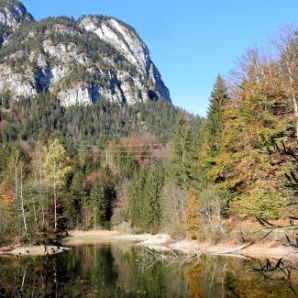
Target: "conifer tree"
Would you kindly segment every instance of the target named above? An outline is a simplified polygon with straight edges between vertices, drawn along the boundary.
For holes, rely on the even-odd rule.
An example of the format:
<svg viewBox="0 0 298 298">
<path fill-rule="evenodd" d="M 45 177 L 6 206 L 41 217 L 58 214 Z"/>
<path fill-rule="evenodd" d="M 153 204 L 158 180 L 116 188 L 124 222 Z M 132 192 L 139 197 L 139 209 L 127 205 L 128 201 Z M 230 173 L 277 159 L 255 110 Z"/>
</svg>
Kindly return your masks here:
<svg viewBox="0 0 298 298">
<path fill-rule="evenodd" d="M 218 75 L 211 95 L 207 117 L 206 121 L 200 128 L 198 137 L 200 141 L 198 152 L 198 173 L 199 181 L 197 189 L 201 191 L 207 187 L 210 183 L 214 183 L 217 178 L 212 177 L 211 173 L 216 165 L 216 156 L 218 155 L 221 144 L 221 140 L 223 127 L 223 118 L 224 106 L 226 103 L 228 98 L 227 89 L 224 81 L 222 77 Z"/>
<path fill-rule="evenodd" d="M 87 200 L 88 193 L 87 190 L 86 179 L 83 174 L 82 171 L 78 170 L 74 173 L 69 190 L 69 195 L 67 196 L 66 207 L 66 211 L 65 211 L 67 218 L 68 216 L 69 223 L 72 227 L 76 227 L 79 225 L 80 221 L 80 215 L 83 203 Z"/>
<path fill-rule="evenodd" d="M 173 141 L 173 153 L 171 157 L 170 161 L 167 167 L 167 175 L 170 180 L 176 185 L 184 189 L 188 189 L 189 185 L 195 182 L 197 176 L 196 173 L 197 168 L 196 164 L 197 158 L 197 143 L 192 130 L 186 120 L 180 119 L 177 124 L 174 134 Z"/>
<path fill-rule="evenodd" d="M 131 184 L 129 188 L 129 214 L 131 222 L 132 227 L 137 227 L 142 228 L 142 225 L 144 221 L 144 215 L 143 211 L 144 205 L 144 187 L 146 182 L 147 170 L 145 169 L 140 169 L 135 171 Z"/>
<path fill-rule="evenodd" d="M 112 216 L 112 208 L 113 202 L 116 198 L 116 194 L 113 183 L 110 181 L 99 179 L 95 179 L 97 180 L 93 183 L 90 195 L 92 207 L 93 207 L 93 211 L 94 227 L 95 227 L 99 224 L 106 227 L 109 226 L 110 221 Z"/>
<path fill-rule="evenodd" d="M 222 130 L 222 109 L 224 101 L 228 98 L 226 85 L 221 75 L 218 75 L 216 81 L 214 88 L 211 94 L 211 96 L 207 118 L 207 122 L 206 127 L 208 138 L 208 144 L 211 156 L 215 156 L 218 151 L 219 143 L 219 135 Z"/>
<path fill-rule="evenodd" d="M 104 225 L 105 221 L 105 210 L 106 206 L 104 190 L 104 184 L 101 180 L 97 179 L 93 184 L 90 195 L 91 200 L 93 209 L 93 214 L 94 228 L 96 228 L 97 224 Z"/>
<path fill-rule="evenodd" d="M 161 193 L 164 182 L 164 168 L 161 166 L 157 166 L 149 170 L 147 179 L 144 188 L 144 210 L 143 210 L 145 217 L 145 225 L 149 228 L 151 232 L 157 232 L 160 226 L 162 218 L 161 197 Z"/>
<path fill-rule="evenodd" d="M 122 147 L 120 151 L 119 158 L 119 174 L 121 179 L 127 178 L 130 179 L 132 178 L 134 173 L 138 167 L 138 164 L 134 158 Z"/>
</svg>

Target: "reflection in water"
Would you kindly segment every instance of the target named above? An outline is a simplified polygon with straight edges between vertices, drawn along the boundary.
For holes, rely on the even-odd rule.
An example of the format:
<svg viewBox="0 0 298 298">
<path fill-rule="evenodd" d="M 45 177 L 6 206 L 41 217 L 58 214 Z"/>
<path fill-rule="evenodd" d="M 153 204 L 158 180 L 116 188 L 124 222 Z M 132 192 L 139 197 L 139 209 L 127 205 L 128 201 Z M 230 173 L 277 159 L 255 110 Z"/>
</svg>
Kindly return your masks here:
<svg viewBox="0 0 298 298">
<path fill-rule="evenodd" d="M 170 259 L 159 261 L 152 259 L 149 252 L 141 248 L 120 244 L 114 245 L 88 246 L 79 246 L 64 254 L 43 258 L 24 257 L 20 258 L 12 257 L 0 259 L 0 297 L 139 297 L 257 297 L 295 297 L 295 291 L 298 287 L 298 275 L 296 271 L 291 272 L 290 280 L 282 277 L 281 272 L 266 276 L 257 273 L 253 270 L 254 262 L 248 260 L 216 257 L 202 257 L 199 263 L 192 261 L 183 265 L 179 259 Z"/>
</svg>

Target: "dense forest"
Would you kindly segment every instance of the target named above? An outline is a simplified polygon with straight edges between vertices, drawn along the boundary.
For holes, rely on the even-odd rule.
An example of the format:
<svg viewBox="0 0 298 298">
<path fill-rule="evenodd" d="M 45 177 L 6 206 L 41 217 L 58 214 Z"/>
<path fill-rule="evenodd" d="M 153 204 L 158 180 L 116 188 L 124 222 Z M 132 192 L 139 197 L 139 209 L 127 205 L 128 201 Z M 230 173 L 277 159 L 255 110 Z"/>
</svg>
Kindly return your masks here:
<svg viewBox="0 0 298 298">
<path fill-rule="evenodd" d="M 0 181 L 1 243 L 16 241 L 42 242 L 47 238 L 62 237 L 68 229 L 79 228 L 87 229 L 101 227 L 109 228 L 113 225 L 117 225 L 130 221 L 128 190 L 133 178 L 141 172 L 157 173 L 157 169 L 163 165 L 171 148 L 171 141 L 176 125 L 183 117 L 193 131 L 200 125 L 201 119 L 175 107 L 170 103 L 163 101 L 154 101 L 130 106 L 111 103 L 100 97 L 93 105 L 87 106 L 76 105 L 68 108 L 63 107 L 55 97 L 46 93 L 34 99 L 18 101 L 3 97 L 0 110 L 1 144 L 0 150 L 1 160 Z M 155 187 L 155 181 L 151 181 L 150 187 Z"/>
<path fill-rule="evenodd" d="M 220 240 L 228 236 L 238 223 L 244 220 L 262 218 L 267 220 L 282 219 L 295 215 L 295 202 L 297 177 L 296 172 L 297 165 L 298 113 L 297 82 L 298 42 L 293 30 L 285 27 L 274 41 L 275 53 L 272 57 L 257 49 L 248 50 L 227 79 L 218 74 L 211 96 L 207 118 L 202 120 L 176 108 L 170 103 L 159 101 L 137 104 L 130 106 L 113 104 L 101 99 L 89 106 L 62 107 L 56 99 L 45 93 L 34 99 L 16 102 L 12 99 L 3 97 L 1 102 L 0 195 L 0 243 L 19 241 L 41 242 L 50 237 L 62 237 L 70 229 L 114 228 L 123 231 L 156 233 L 162 231 L 177 237 Z"/>
</svg>

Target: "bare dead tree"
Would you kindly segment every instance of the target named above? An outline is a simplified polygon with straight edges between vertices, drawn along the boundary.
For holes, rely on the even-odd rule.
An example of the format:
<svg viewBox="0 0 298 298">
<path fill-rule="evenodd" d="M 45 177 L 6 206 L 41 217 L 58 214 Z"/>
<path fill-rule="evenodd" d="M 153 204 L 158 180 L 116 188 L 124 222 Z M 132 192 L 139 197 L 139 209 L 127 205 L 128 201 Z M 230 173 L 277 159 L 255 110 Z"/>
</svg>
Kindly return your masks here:
<svg viewBox="0 0 298 298">
<path fill-rule="evenodd" d="M 21 164 L 20 173 L 20 194 L 21 206 L 21 210 L 23 219 L 24 229 L 27 234 L 28 229 L 27 228 L 27 223 L 25 213 L 25 208 L 23 192 L 23 169 Z"/>
</svg>

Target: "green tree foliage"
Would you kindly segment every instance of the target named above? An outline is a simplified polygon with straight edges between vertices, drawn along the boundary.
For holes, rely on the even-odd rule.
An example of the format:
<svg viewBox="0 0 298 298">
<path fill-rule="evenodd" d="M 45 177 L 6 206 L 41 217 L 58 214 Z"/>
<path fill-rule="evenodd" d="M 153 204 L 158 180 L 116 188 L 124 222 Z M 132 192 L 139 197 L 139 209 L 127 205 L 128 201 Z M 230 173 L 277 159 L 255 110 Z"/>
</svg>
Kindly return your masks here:
<svg viewBox="0 0 298 298">
<path fill-rule="evenodd" d="M 83 171 L 77 169 L 73 174 L 69 188 L 69 192 L 67 194 L 65 204 L 65 216 L 68 220 L 68 228 L 75 228 L 79 227 L 82 223 L 81 215 L 81 211 L 84 203 L 89 199 L 89 189 L 86 182 L 85 176 Z"/>
<path fill-rule="evenodd" d="M 198 136 L 199 140 L 198 153 L 198 168 L 199 184 L 198 190 L 201 191 L 205 188 L 210 184 L 214 184 L 220 177 L 216 178 L 210 177 L 209 173 L 216 165 L 216 157 L 219 151 L 221 143 L 221 135 L 223 128 L 223 113 L 225 104 L 229 101 L 227 92 L 227 88 L 223 79 L 219 74 L 217 78 L 212 92 L 209 104 L 209 108 L 207 118 L 201 127 Z"/>
<path fill-rule="evenodd" d="M 71 171 L 71 167 L 69 165 L 69 161 L 64 148 L 62 144 L 56 139 L 49 145 L 45 155 L 45 165 L 44 163 L 46 178 L 53 189 L 54 211 L 54 230 L 57 231 L 58 225 L 58 216 L 59 201 L 58 203 L 59 196 L 59 192 L 65 185 L 65 181 L 67 174 Z"/>
<path fill-rule="evenodd" d="M 97 227 L 98 225 L 108 227 L 109 222 L 111 221 L 113 204 L 116 198 L 116 194 L 114 184 L 110 181 L 96 180 L 93 184 L 91 191 L 90 198 L 93 209 L 94 215 L 94 227 Z"/>
<path fill-rule="evenodd" d="M 143 210 L 144 202 L 144 189 L 146 181 L 147 174 L 147 170 L 145 169 L 140 169 L 134 173 L 133 179 L 130 185 L 129 192 L 129 214 L 131 222 L 132 227 L 135 228 L 143 228 L 145 219 Z"/>
<path fill-rule="evenodd" d="M 125 148 L 121 147 L 121 149 L 119 155 L 119 175 L 121 179 L 126 179 L 124 178 L 130 179 L 132 178 L 134 173 L 138 168 L 139 165 L 138 164 L 136 160 L 127 152 Z"/>
<path fill-rule="evenodd" d="M 134 178 L 131 184 L 129 194 L 130 192 L 130 214 L 131 222 L 133 227 L 141 229 L 143 231 L 157 232 L 161 225 L 163 216 L 162 211 L 162 204 L 161 202 L 162 190 L 164 183 L 164 168 L 161 166 L 155 166 L 151 168 L 143 170 L 143 169 L 135 172 Z"/>
<path fill-rule="evenodd" d="M 170 160 L 167 166 L 167 175 L 170 181 L 171 181 L 176 185 L 183 189 L 188 189 L 190 185 L 196 183 L 197 175 L 197 142 L 193 132 L 192 128 L 186 120 L 180 119 L 177 124 L 175 128 L 174 134 L 172 139 L 173 145 L 173 152 L 171 156 L 170 155 Z"/>
<path fill-rule="evenodd" d="M 222 118 L 222 114 L 224 102 L 228 98 L 227 89 L 224 81 L 222 77 L 218 74 L 214 88 L 211 94 L 211 100 L 210 98 L 209 108 L 207 116 L 207 121 L 206 128 L 208 139 L 208 144 L 211 157 L 217 154 L 219 147 L 219 137 L 223 127 Z"/>
<path fill-rule="evenodd" d="M 15 227 L 15 223 L 14 221 L 15 217 L 15 213 L 11 207 L 1 202 L 0 207 L 0 244 L 3 244 L 11 242 L 15 235 L 17 230 Z"/>
<path fill-rule="evenodd" d="M 147 178 L 144 187 L 144 202 L 143 209 L 145 221 L 146 226 L 149 231 L 157 233 L 161 224 L 162 219 L 161 196 L 162 188 L 164 184 L 164 170 L 162 166 L 156 166 L 149 170 Z"/>
<path fill-rule="evenodd" d="M 285 206 L 289 196 L 282 185 L 284 173 L 290 165 L 289 163 L 279 164 L 278 159 L 274 160 L 267 153 L 267 148 L 274 138 L 279 142 L 291 138 L 291 120 L 288 114 L 288 97 L 286 91 L 283 87 L 283 80 L 277 65 L 271 61 L 264 61 L 253 51 L 249 56 L 247 67 L 247 76 L 241 83 L 241 88 L 235 90 L 237 98 L 237 105 L 231 104 L 226 105 L 224 115 L 225 123 L 221 139 L 221 145 L 214 169 L 209 174 L 215 179 L 222 178 L 224 188 L 230 193 L 232 201 L 231 210 L 244 217 L 263 216 L 269 218 L 276 218 L 285 215 Z"/>
<path fill-rule="evenodd" d="M 25 100 L 19 103 L 20 109 L 28 114 L 28 119 L 24 127 L 19 132 L 20 135 L 32 138 L 37 136 L 41 130 L 48 131 L 60 130 L 66 137 L 71 139 L 75 138 L 77 142 L 84 141 L 102 146 L 106 144 L 108 140 L 115 139 L 135 134 L 148 132 L 158 137 L 163 142 L 168 141 L 172 133 L 179 116 L 185 113 L 176 108 L 172 104 L 162 101 L 145 103 L 122 107 L 117 104 L 109 102 L 103 99 L 99 99 L 91 106 L 74 106 L 64 109 L 56 99 L 47 94 L 31 101 Z M 195 125 L 199 119 L 189 115 Z"/>
</svg>

